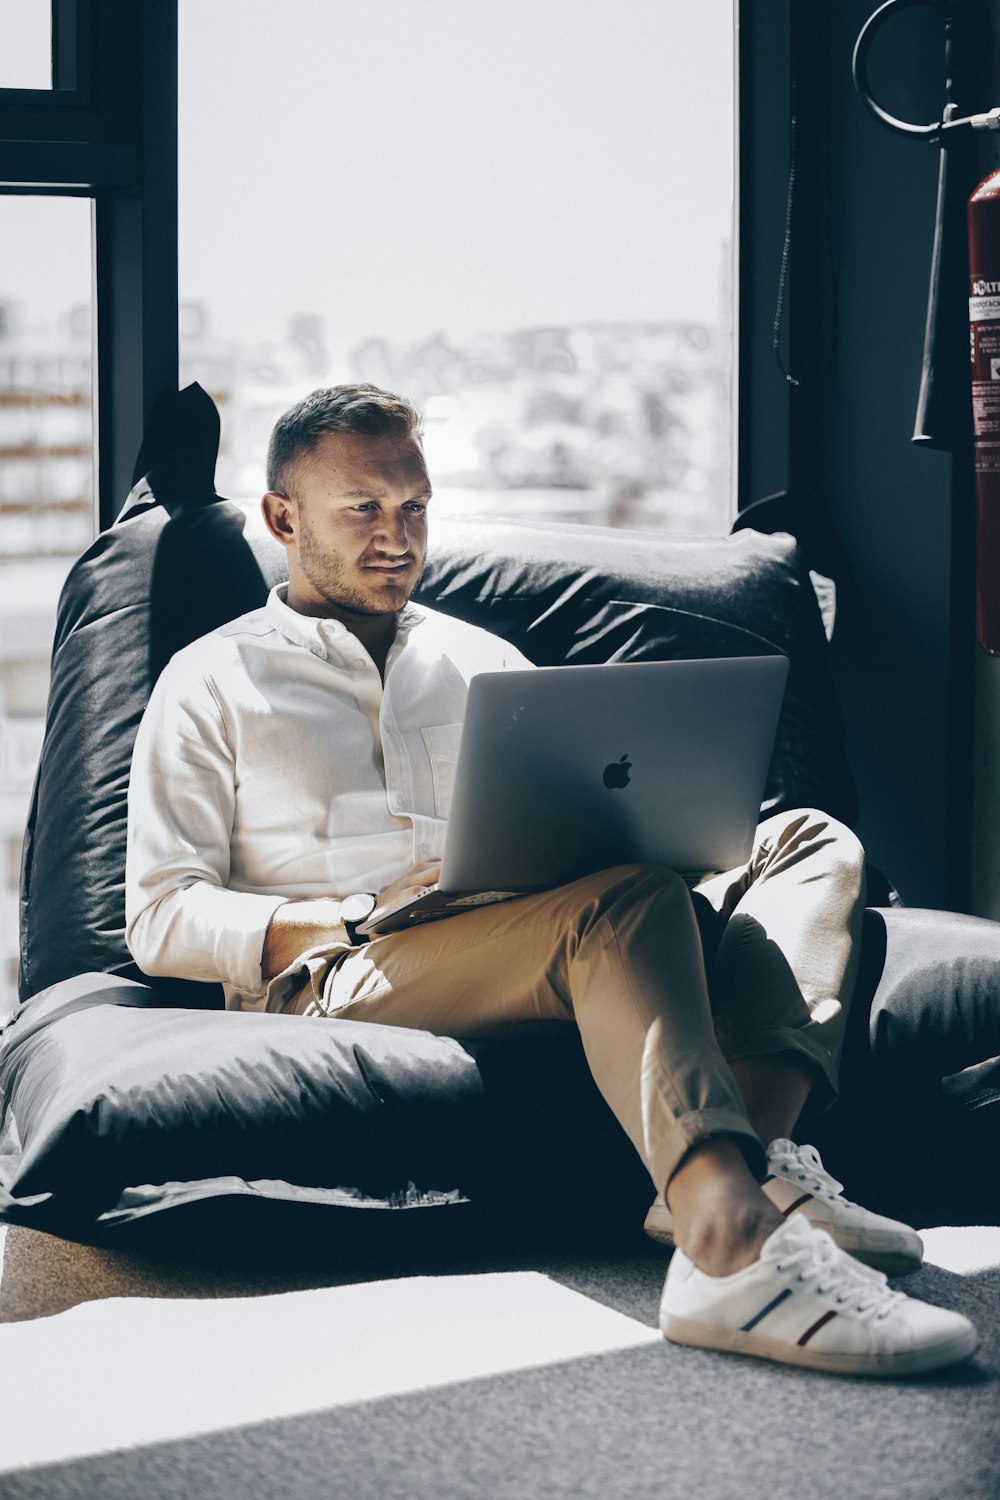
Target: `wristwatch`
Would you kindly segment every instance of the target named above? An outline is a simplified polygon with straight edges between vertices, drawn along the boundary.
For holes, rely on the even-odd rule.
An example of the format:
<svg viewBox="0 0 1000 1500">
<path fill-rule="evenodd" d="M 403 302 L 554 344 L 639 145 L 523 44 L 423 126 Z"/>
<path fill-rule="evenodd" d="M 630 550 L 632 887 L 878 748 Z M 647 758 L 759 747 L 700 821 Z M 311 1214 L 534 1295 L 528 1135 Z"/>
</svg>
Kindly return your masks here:
<svg viewBox="0 0 1000 1500">
<path fill-rule="evenodd" d="M 351 945 L 354 946 L 367 941 L 367 937 L 357 935 L 356 927 L 370 916 L 376 905 L 377 897 L 375 893 L 366 892 L 349 895 L 340 902 L 340 917 L 347 931 Z"/>
</svg>

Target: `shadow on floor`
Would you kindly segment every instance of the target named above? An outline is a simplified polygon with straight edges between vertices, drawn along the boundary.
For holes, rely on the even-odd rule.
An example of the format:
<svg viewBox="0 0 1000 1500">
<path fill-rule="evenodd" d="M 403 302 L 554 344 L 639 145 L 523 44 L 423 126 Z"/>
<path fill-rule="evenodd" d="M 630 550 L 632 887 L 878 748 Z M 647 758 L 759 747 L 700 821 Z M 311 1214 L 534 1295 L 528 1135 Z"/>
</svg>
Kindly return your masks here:
<svg viewBox="0 0 1000 1500">
<path fill-rule="evenodd" d="M 204 1298 L 246 1297 L 420 1275 L 460 1275 L 499 1270 L 540 1270 L 566 1283 L 566 1267 L 578 1268 L 581 1292 L 653 1325 L 667 1254 L 636 1229 L 625 1233 L 594 1225 L 585 1233 L 569 1225 L 549 1223 L 513 1234 L 494 1216 L 476 1215 L 468 1204 L 427 1212 L 358 1210 L 346 1217 L 315 1209 L 247 1200 L 213 1201 L 190 1212 L 182 1209 L 121 1230 L 103 1243 L 80 1243 L 16 1225 L 7 1227 L 0 1281 L 0 1324 L 50 1316 L 84 1302 L 113 1297 Z M 635 1277 L 644 1291 L 642 1311 L 636 1307 Z"/>
</svg>

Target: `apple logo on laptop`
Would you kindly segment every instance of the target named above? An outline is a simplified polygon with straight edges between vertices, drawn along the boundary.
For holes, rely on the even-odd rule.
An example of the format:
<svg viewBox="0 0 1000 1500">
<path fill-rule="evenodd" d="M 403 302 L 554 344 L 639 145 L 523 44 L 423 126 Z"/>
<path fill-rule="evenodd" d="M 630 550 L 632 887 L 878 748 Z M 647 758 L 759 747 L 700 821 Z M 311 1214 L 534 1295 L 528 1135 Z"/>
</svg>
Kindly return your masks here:
<svg viewBox="0 0 1000 1500">
<path fill-rule="evenodd" d="M 606 788 L 611 789 L 622 789 L 629 783 L 632 764 L 629 760 L 627 752 L 621 756 L 620 761 L 610 763 L 603 771 L 603 781 Z"/>
</svg>

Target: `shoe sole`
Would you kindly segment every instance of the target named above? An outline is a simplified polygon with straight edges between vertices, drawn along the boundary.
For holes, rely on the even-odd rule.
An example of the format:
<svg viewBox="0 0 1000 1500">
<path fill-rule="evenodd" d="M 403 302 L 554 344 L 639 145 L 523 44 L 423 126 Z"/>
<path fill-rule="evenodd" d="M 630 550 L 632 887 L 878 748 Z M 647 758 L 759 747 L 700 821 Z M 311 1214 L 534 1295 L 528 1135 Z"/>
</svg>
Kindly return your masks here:
<svg viewBox="0 0 1000 1500">
<path fill-rule="evenodd" d="M 923 1257 L 897 1249 L 859 1245 L 849 1233 L 834 1234 L 830 1226 L 820 1223 L 815 1226 L 826 1230 L 840 1247 L 857 1260 L 890 1276 L 900 1276 L 911 1274 L 920 1268 L 923 1263 Z M 672 1230 L 648 1216 L 643 1228 L 647 1236 L 667 1248 L 673 1249 L 676 1244 Z"/>
<path fill-rule="evenodd" d="M 921 1374 L 959 1363 L 971 1357 L 978 1345 L 978 1334 L 971 1328 L 933 1345 L 892 1354 L 888 1353 L 862 1356 L 856 1353 L 841 1353 L 802 1348 L 741 1330 L 720 1330 L 669 1314 L 661 1319 L 660 1328 L 665 1338 L 673 1343 L 718 1352 L 735 1353 L 835 1374 L 884 1378 Z"/>
<path fill-rule="evenodd" d="M 894 1247 L 859 1243 L 849 1230 L 834 1234 L 829 1225 L 812 1221 L 817 1228 L 826 1230 L 842 1250 L 861 1262 L 890 1276 L 901 1276 L 913 1273 L 923 1265 L 922 1246 L 919 1254 Z"/>
<path fill-rule="evenodd" d="M 656 1242 L 668 1248 L 673 1248 L 675 1244 L 674 1236 L 672 1230 L 661 1225 L 648 1216 L 644 1224 L 644 1231 L 647 1236 Z"/>
</svg>

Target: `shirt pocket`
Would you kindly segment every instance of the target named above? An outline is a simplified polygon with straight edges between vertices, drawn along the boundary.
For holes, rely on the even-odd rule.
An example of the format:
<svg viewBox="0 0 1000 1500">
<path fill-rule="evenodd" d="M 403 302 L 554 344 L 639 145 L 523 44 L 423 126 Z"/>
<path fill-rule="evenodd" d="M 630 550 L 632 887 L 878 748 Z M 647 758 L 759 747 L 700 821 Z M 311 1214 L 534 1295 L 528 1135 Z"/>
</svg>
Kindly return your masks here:
<svg viewBox="0 0 1000 1500">
<path fill-rule="evenodd" d="M 462 727 L 461 723 L 421 727 L 421 733 L 430 763 L 433 785 L 435 815 L 446 819 L 450 811 L 457 759 Z"/>
</svg>

